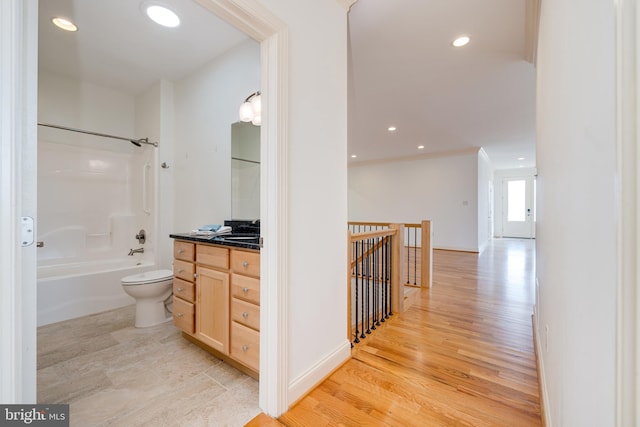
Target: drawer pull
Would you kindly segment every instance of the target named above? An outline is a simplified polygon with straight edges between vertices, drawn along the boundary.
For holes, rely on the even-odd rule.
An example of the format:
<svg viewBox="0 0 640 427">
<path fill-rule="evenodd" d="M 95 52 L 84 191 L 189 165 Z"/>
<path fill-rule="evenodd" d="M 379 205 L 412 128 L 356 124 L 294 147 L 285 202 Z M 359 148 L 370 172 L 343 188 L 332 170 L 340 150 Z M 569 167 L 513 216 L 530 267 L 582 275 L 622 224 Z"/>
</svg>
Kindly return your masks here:
<svg viewBox="0 0 640 427">
<path fill-rule="evenodd" d="M 177 287 L 177 292 L 181 293 L 182 292 L 185 290 L 181 287 L 179 287 L 178 289 Z"/>
<path fill-rule="evenodd" d="M 177 273 L 180 274 L 182 274 L 184 271 L 184 269 L 178 269 Z"/>
<path fill-rule="evenodd" d="M 196 273 L 195 272 L 193 276 L 195 276 L 193 277 L 197 279 L 198 278 L 198 274 Z"/>
<path fill-rule="evenodd" d="M 247 352 L 248 351 L 248 347 L 247 345 L 243 345 L 241 348 L 243 352 Z"/>
<path fill-rule="evenodd" d="M 247 261 L 243 261 L 242 266 L 245 268 L 247 268 L 249 264 Z"/>
<path fill-rule="evenodd" d="M 180 255 L 184 253 L 184 249 L 180 248 L 181 249 L 178 249 L 177 253 Z"/>
<path fill-rule="evenodd" d="M 178 313 L 177 312 L 176 317 L 181 318 L 185 317 L 184 316 L 184 314 L 182 313 Z"/>
<path fill-rule="evenodd" d="M 242 315 L 242 317 L 246 319 L 249 315 L 249 313 L 247 312 L 243 312 Z"/>
<path fill-rule="evenodd" d="M 248 287 L 243 287 L 242 290 L 244 294 L 247 294 L 249 290 L 249 288 Z"/>
</svg>

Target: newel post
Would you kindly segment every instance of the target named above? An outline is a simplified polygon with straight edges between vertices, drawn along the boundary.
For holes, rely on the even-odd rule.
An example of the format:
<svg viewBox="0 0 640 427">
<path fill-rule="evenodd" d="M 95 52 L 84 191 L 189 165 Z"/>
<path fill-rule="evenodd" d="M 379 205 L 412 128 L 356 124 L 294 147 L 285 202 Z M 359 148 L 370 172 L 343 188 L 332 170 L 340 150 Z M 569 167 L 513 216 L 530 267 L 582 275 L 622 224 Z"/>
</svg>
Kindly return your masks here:
<svg viewBox="0 0 640 427">
<path fill-rule="evenodd" d="M 432 286 L 432 273 L 433 257 L 432 234 L 432 224 L 430 220 L 423 220 L 421 223 L 421 278 L 421 286 L 429 288 Z"/>
<path fill-rule="evenodd" d="M 403 312 L 404 294 L 404 286 L 401 279 L 401 250 L 404 245 L 404 224 L 390 224 L 388 228 L 396 230 L 396 232 L 392 240 L 391 280 L 392 298 L 391 307 L 393 312 L 397 314 Z"/>
</svg>

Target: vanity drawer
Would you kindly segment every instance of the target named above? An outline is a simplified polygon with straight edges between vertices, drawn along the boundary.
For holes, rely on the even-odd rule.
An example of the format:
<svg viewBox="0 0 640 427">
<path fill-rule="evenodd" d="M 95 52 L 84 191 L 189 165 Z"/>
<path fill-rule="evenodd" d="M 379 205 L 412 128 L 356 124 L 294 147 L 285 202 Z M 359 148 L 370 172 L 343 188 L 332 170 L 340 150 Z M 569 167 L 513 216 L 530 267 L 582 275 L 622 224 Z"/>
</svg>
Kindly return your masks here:
<svg viewBox="0 0 640 427">
<path fill-rule="evenodd" d="M 190 262 L 194 262 L 195 249 L 194 251 L 195 245 L 192 243 L 180 241 L 174 241 L 174 258 L 177 259 Z"/>
<path fill-rule="evenodd" d="M 192 282 L 194 280 L 195 266 L 193 263 L 178 260 L 174 260 L 173 266 L 174 276 L 181 279 Z"/>
<path fill-rule="evenodd" d="M 250 303 L 234 298 L 233 297 L 231 307 L 231 314 L 232 320 L 259 331 L 260 327 L 260 307 L 254 304 Z"/>
<path fill-rule="evenodd" d="M 231 253 L 231 268 L 234 272 L 255 277 L 260 277 L 260 254 L 258 253 L 233 250 Z"/>
<path fill-rule="evenodd" d="M 194 304 L 185 301 L 180 298 L 174 296 L 173 301 L 173 321 L 175 326 L 179 328 L 188 333 L 193 334 L 195 331 L 194 313 L 195 314 Z"/>
<path fill-rule="evenodd" d="M 197 263 L 219 268 L 224 269 L 229 269 L 229 250 L 225 248 L 203 245 L 198 244 L 196 248 L 196 259 Z"/>
<path fill-rule="evenodd" d="M 251 302 L 260 305 L 260 280 L 258 279 L 236 274 L 232 274 L 232 296 L 238 298 Z"/>
<path fill-rule="evenodd" d="M 195 284 L 178 278 L 174 278 L 173 283 L 173 291 L 174 295 L 178 297 L 191 302 L 195 302 Z"/>
<path fill-rule="evenodd" d="M 240 362 L 257 371 L 259 370 L 259 356 L 260 350 L 259 346 L 260 336 L 259 332 L 232 321 L 231 336 L 231 356 Z"/>
</svg>

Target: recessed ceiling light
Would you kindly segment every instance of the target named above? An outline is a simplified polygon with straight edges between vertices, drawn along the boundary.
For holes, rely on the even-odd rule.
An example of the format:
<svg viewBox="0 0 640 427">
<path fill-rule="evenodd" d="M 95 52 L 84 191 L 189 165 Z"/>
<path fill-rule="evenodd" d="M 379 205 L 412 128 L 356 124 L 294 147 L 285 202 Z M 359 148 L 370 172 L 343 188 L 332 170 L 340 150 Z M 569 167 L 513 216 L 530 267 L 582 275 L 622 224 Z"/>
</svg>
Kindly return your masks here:
<svg viewBox="0 0 640 427">
<path fill-rule="evenodd" d="M 397 128 L 394 126 L 389 126 L 388 129 L 389 132 L 393 132 L 396 131 Z"/>
<path fill-rule="evenodd" d="M 52 23 L 61 29 L 65 30 L 66 31 L 74 32 L 78 30 L 78 28 L 74 23 L 69 20 L 65 18 L 59 17 L 55 17 L 51 19 Z"/>
<path fill-rule="evenodd" d="M 146 13 L 149 18 L 158 24 L 167 27 L 176 27 L 180 24 L 180 20 L 176 13 L 166 7 L 155 4 L 147 6 L 145 10 Z"/>
<path fill-rule="evenodd" d="M 525 160 L 525 158 L 524 157 L 520 157 L 516 159 L 520 161 Z"/>
<path fill-rule="evenodd" d="M 425 148 L 424 145 L 420 145 L 416 148 L 420 149 L 424 149 Z"/>
<path fill-rule="evenodd" d="M 357 155 L 353 154 L 352 156 L 351 154 L 351 158 L 357 158 Z"/>
<path fill-rule="evenodd" d="M 460 36 L 453 40 L 452 45 L 455 47 L 461 47 L 467 45 L 470 41 L 470 37 L 465 35 L 466 36 Z"/>
</svg>

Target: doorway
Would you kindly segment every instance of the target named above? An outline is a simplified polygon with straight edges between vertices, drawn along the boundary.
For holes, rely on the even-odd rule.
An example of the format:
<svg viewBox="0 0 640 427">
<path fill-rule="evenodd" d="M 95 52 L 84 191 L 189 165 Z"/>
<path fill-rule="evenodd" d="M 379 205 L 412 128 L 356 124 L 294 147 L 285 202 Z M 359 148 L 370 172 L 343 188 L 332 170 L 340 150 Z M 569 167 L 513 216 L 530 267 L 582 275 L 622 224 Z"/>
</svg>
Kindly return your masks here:
<svg viewBox="0 0 640 427">
<path fill-rule="evenodd" d="M 503 237 L 523 238 L 535 238 L 535 180 L 533 176 L 521 177 L 507 177 L 502 180 L 502 193 L 503 197 L 502 206 L 502 233 Z"/>
</svg>

